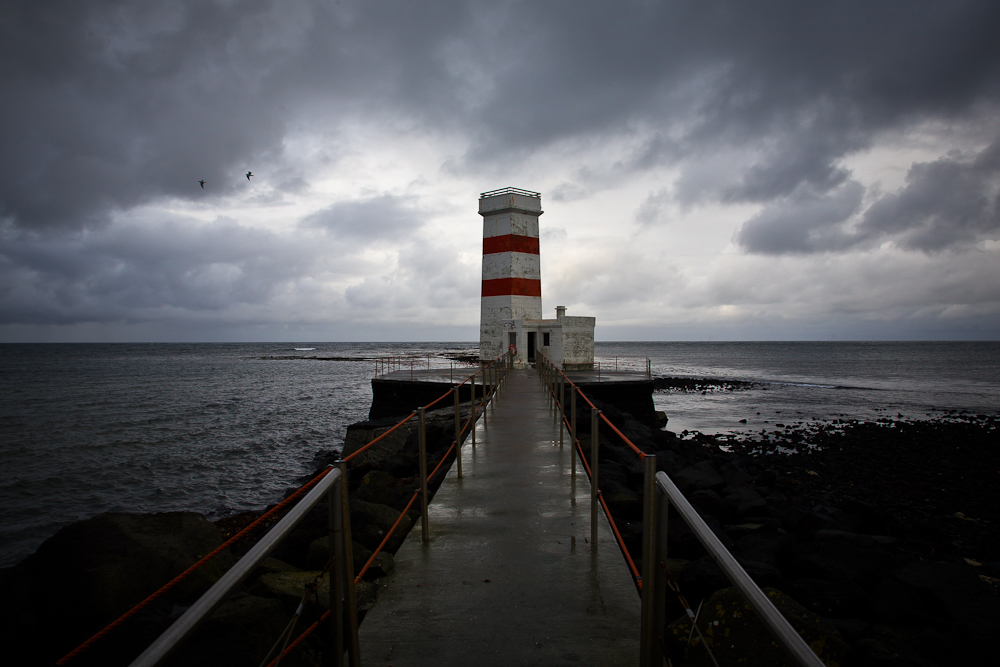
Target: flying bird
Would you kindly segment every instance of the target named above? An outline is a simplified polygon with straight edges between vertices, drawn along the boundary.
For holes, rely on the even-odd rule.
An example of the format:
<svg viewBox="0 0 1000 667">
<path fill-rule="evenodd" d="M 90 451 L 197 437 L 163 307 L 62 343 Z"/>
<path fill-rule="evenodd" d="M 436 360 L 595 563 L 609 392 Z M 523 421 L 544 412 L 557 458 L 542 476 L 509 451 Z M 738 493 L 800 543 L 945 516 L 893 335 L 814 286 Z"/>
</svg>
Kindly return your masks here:
<svg viewBox="0 0 1000 667">
<path fill-rule="evenodd" d="M 253 176 L 252 172 L 250 171 L 249 170 L 246 174 L 248 181 L 250 180 L 251 176 Z"/>
<path fill-rule="evenodd" d="M 206 181 L 204 180 L 200 180 L 198 181 L 202 189 L 204 189 L 204 186 Z"/>
</svg>

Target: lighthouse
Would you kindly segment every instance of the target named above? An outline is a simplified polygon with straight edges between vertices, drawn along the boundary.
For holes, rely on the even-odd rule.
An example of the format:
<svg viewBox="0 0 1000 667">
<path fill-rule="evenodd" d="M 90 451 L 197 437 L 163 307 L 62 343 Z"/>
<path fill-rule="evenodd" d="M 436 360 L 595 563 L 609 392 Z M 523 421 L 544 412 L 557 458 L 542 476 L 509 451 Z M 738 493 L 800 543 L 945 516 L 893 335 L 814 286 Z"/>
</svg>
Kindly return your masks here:
<svg viewBox="0 0 1000 667">
<path fill-rule="evenodd" d="M 479 213 L 483 219 L 483 245 L 480 352 L 481 361 L 493 360 L 508 350 L 514 353 L 515 365 L 522 366 L 534 362 L 538 351 L 544 352 L 550 360 L 568 369 L 593 368 L 594 317 L 567 317 L 563 306 L 557 307 L 555 319 L 544 320 L 542 316 L 539 228 L 539 218 L 542 214 L 540 193 L 510 187 L 482 193 L 479 200 Z"/>
</svg>

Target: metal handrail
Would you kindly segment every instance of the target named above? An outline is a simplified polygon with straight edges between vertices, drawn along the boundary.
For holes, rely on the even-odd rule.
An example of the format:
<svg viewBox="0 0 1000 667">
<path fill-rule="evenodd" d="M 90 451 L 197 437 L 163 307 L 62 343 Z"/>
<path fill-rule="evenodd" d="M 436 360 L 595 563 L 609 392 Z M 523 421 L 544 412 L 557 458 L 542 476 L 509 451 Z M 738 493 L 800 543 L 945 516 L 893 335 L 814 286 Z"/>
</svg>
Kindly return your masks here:
<svg viewBox="0 0 1000 667">
<path fill-rule="evenodd" d="M 505 194 L 515 194 L 540 199 L 540 193 L 512 187 L 508 187 L 481 193 L 480 198 L 482 199 L 493 196 Z"/>
<path fill-rule="evenodd" d="M 234 589 L 241 584 L 281 541 L 286 537 L 325 494 L 329 496 L 332 504 L 339 504 L 340 496 L 337 485 L 342 479 L 342 470 L 332 468 L 317 485 L 246 554 L 139 656 L 131 663 L 131 667 L 152 667 L 165 658 L 203 621 L 213 612 Z M 334 599 L 334 586 L 331 586 L 331 609 L 341 606 L 340 601 Z M 343 572 L 331 573 L 331 577 L 343 577 Z M 341 626 L 334 624 L 335 631 L 340 632 Z M 342 544 L 335 550 L 340 553 Z M 341 566 L 344 560 L 339 559 Z"/>
<path fill-rule="evenodd" d="M 649 555 L 644 554 L 643 609 L 651 615 L 664 608 L 666 592 L 665 579 L 656 566 L 666 561 L 666 535 L 669 503 L 673 504 L 679 514 L 727 577 L 740 592 L 775 637 L 798 663 L 805 667 L 823 667 L 824 663 L 798 633 L 736 560 L 679 490 L 666 473 L 661 471 L 655 474 L 655 490 L 656 502 L 651 498 L 646 499 L 648 524 L 644 526 L 644 545 L 648 545 Z M 655 655 L 656 645 L 661 645 L 659 634 L 663 632 L 662 624 L 643 614 L 643 635 L 647 642 L 650 658 Z M 659 586 L 647 579 L 662 579 Z M 651 460 L 648 468 L 655 468 Z"/>
<path fill-rule="evenodd" d="M 579 387 L 565 376 L 562 370 L 543 356 L 538 370 L 554 395 L 557 376 L 571 386 L 574 400 L 578 392 L 591 407 L 592 469 L 588 470 L 592 484 L 592 541 L 596 546 L 596 499 L 601 501 L 597 481 L 597 423 L 599 417 L 639 456 L 644 468 L 643 571 L 638 583 L 641 597 L 640 663 L 643 667 L 663 664 L 663 658 L 667 580 L 659 570 L 667 558 L 667 522 L 670 503 L 674 504 L 678 512 L 727 577 L 742 594 L 775 637 L 802 667 L 822 667 L 824 663 L 778 610 L 741 566 L 664 472 L 656 473 L 656 457 L 642 452 L 593 405 Z M 575 399 L 569 427 L 577 448 Z M 560 381 L 559 397 L 553 408 L 564 412 L 562 387 Z"/>
<path fill-rule="evenodd" d="M 642 369 L 640 372 L 644 373 L 649 380 L 651 377 L 651 359 L 647 357 L 635 355 L 631 356 L 626 355 L 622 356 L 616 355 L 604 357 L 602 361 L 595 357 L 594 365 L 596 370 L 612 370 L 616 371 L 624 370 L 628 372 L 635 372 L 634 368 L 638 367 Z"/>
<path fill-rule="evenodd" d="M 460 446 L 461 437 L 465 430 L 465 426 L 472 426 L 479 410 L 474 411 L 464 426 L 461 425 L 458 410 L 458 393 L 464 381 L 434 401 L 436 403 L 446 397 L 449 393 L 453 393 L 456 400 L 455 404 L 456 430 L 457 438 L 441 458 L 434 470 L 425 476 L 422 473 L 420 486 L 414 493 L 410 500 L 400 514 L 400 518 L 386 534 L 363 568 L 358 572 L 354 579 L 355 584 L 360 581 L 363 575 L 373 563 L 376 557 L 384 548 L 400 523 L 402 517 L 406 516 L 415 501 L 423 495 L 426 499 L 427 489 L 427 481 L 438 474 L 453 451 Z M 497 394 L 499 387 L 506 378 L 506 372 L 510 364 L 510 354 L 504 354 L 486 365 L 480 372 L 496 366 L 496 381 L 489 384 L 491 388 L 488 396 L 484 397 L 484 402 L 489 398 Z M 286 655 L 290 652 L 310 634 L 329 616 L 331 612 L 327 612 L 320 620 L 316 622 L 301 634 L 281 655 Z M 360 654 L 360 648 L 356 641 L 358 635 L 354 634 L 352 638 L 356 642 L 352 646 L 352 667 L 356 664 L 354 656 Z M 422 512 L 422 540 L 426 541 L 428 536 L 424 527 L 426 525 L 427 510 Z M 396 426 L 400 426 L 411 417 L 417 415 L 425 409 L 419 408 Z M 459 477 L 462 476 L 461 456 L 460 451 L 457 455 Z M 347 571 L 351 571 L 353 567 L 344 555 Z M 347 459 L 343 459 L 338 465 L 342 466 L 346 464 Z M 476 374 L 472 374 L 466 381 L 473 379 Z M 424 439 L 425 435 L 421 432 L 420 439 Z M 341 623 L 336 618 L 333 623 Z M 352 600 L 348 605 L 354 605 Z M 342 472 L 347 468 L 341 467 Z M 424 460 L 424 454 L 420 458 Z M 354 626 L 352 616 L 352 628 Z M 339 650 L 338 655 L 343 653 Z M 425 468 L 425 464 L 420 467 Z"/>
</svg>

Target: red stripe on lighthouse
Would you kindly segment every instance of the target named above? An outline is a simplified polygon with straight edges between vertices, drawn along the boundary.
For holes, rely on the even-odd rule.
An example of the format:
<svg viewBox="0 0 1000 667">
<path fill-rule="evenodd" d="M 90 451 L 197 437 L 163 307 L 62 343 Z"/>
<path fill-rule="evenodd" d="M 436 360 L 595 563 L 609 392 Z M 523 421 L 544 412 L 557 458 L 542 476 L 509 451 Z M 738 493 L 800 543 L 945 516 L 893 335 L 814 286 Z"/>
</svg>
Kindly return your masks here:
<svg viewBox="0 0 1000 667">
<path fill-rule="evenodd" d="M 485 237 L 483 240 L 483 255 L 507 252 L 515 252 L 539 255 L 539 241 L 538 237 L 531 237 L 512 234 L 492 237 Z"/>
<path fill-rule="evenodd" d="M 512 278 L 489 279 L 482 281 L 482 297 L 503 296 L 520 296 L 541 297 L 541 281 L 536 279 Z"/>
</svg>

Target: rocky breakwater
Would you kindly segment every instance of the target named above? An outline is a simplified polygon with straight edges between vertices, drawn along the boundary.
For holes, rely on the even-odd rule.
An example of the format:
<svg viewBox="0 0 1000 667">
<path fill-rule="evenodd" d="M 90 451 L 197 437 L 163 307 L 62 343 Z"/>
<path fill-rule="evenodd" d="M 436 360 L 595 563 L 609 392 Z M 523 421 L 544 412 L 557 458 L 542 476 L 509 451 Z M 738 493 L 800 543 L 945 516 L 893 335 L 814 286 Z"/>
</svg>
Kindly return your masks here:
<svg viewBox="0 0 1000 667">
<path fill-rule="evenodd" d="M 656 456 L 658 470 L 667 472 L 709 526 L 828 665 L 947 665 L 993 663 L 1000 613 L 996 587 L 1000 574 L 997 528 L 1000 523 L 998 418 L 991 415 L 917 422 L 886 421 L 797 428 L 734 438 L 691 433 L 681 437 L 635 418 L 626 410 L 595 400 L 597 407 L 640 449 Z M 669 520 L 669 573 L 694 609 L 701 605 L 698 627 L 722 664 L 769 665 L 790 663 L 678 515 Z M 642 473 L 639 457 L 603 424 L 599 436 L 599 485 L 633 558 L 641 557 Z M 698 637 L 689 646 L 690 624 L 677 598 L 668 601 L 668 648 L 674 665 L 712 664 Z M 581 442 L 589 443 L 589 413 L 584 407 L 578 421 Z"/>
<path fill-rule="evenodd" d="M 3 664 L 50 665 L 262 515 L 258 512 L 246 512 L 212 523 L 193 511 L 152 514 L 109 513 L 66 526 L 18 565 L 0 570 L 0 592 L 3 596 L 0 641 L 4 647 Z M 307 584 L 316 580 L 329 558 L 327 507 L 323 499 L 261 566 L 168 661 L 174 665 L 258 665 L 295 612 Z M 404 511 L 419 484 L 417 419 L 413 419 L 350 463 L 348 484 L 355 573 L 359 573 L 396 522 L 399 526 L 356 587 L 360 619 L 374 601 L 376 579 L 393 569 L 393 555 L 419 517 L 420 500 Z M 275 515 L 197 572 L 71 660 L 70 665 L 127 665 L 139 654 L 266 532 L 281 516 Z M 441 462 L 455 436 L 454 411 L 452 406 L 426 413 L 428 471 Z M 350 425 L 342 453 L 347 457 L 400 421 L 393 417 Z M 315 632 L 281 664 L 320 665 L 329 649 L 329 630 Z M 324 575 L 296 627 L 299 632 L 319 618 L 330 606 L 329 577 Z M 341 456 L 336 450 L 317 453 L 314 473 L 299 480 L 302 484 Z M 451 453 L 429 485 L 434 492 L 455 456 Z M 468 401 L 460 409 L 464 422 L 473 412 Z"/>
</svg>

